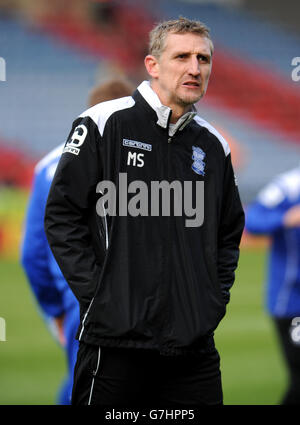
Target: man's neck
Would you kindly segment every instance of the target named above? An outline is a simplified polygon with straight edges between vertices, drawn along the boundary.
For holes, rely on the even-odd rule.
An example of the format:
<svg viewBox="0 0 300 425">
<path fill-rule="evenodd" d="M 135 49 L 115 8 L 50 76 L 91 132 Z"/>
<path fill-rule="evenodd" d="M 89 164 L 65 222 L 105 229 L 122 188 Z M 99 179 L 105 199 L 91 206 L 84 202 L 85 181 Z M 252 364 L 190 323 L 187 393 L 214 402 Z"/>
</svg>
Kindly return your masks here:
<svg viewBox="0 0 300 425">
<path fill-rule="evenodd" d="M 151 82 L 150 81 L 150 85 L 152 89 L 157 95 L 162 105 L 166 106 L 170 108 L 172 112 L 170 122 L 172 124 L 176 124 L 176 123 L 182 116 L 188 112 L 194 111 L 192 105 L 183 106 L 171 103 L 166 100 L 161 92 L 156 88 L 155 83 Z"/>
<path fill-rule="evenodd" d="M 175 106 L 169 106 L 172 111 L 170 122 L 172 124 L 176 124 L 179 119 L 188 112 L 191 112 L 192 110 L 191 106 L 189 106 L 185 108 L 179 108 Z"/>
</svg>

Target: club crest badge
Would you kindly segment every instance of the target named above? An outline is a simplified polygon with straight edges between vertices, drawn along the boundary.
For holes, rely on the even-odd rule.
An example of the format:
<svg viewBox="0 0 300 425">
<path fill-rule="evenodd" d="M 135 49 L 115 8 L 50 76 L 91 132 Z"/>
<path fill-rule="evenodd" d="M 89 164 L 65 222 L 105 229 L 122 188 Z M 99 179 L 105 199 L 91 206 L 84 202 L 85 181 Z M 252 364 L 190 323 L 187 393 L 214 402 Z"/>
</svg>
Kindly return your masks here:
<svg viewBox="0 0 300 425">
<path fill-rule="evenodd" d="M 205 166 L 204 158 L 206 156 L 202 149 L 198 147 L 192 146 L 193 151 L 192 160 L 194 161 L 191 167 L 195 173 L 196 173 L 203 176 L 205 175 L 205 170 L 204 172 Z"/>
</svg>

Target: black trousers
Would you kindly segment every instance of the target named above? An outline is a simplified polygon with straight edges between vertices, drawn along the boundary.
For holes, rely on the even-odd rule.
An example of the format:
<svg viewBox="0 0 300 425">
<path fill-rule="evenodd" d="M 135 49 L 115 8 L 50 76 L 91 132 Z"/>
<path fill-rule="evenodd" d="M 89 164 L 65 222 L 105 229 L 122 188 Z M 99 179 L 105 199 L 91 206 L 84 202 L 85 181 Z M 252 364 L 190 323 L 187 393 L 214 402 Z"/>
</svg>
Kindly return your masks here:
<svg viewBox="0 0 300 425">
<path fill-rule="evenodd" d="M 178 356 L 163 356 L 152 350 L 97 347 L 80 342 L 74 374 L 74 381 L 72 399 L 72 405 L 88 405 L 128 407 L 160 407 L 214 405 L 223 405 L 220 366 L 220 357 L 215 347 L 206 353 L 201 353 Z"/>
<path fill-rule="evenodd" d="M 285 319 L 273 318 L 275 323 L 279 339 L 283 354 L 288 370 L 289 379 L 288 386 L 287 390 L 281 402 L 282 405 L 300 405 L 300 341 L 295 341 L 292 337 L 291 332 L 293 328 L 291 325 L 293 319 Z"/>
</svg>

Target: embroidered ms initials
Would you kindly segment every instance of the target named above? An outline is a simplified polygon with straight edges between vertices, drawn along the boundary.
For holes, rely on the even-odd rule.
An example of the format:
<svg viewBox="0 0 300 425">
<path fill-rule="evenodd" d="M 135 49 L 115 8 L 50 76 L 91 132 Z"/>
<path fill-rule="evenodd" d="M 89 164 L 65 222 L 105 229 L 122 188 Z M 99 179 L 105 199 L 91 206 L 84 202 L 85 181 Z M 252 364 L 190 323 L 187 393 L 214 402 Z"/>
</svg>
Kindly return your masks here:
<svg viewBox="0 0 300 425">
<path fill-rule="evenodd" d="M 144 154 L 140 153 L 133 152 L 129 151 L 128 154 L 127 161 L 127 165 L 131 165 L 139 167 L 143 167 L 144 166 L 144 162 L 143 157 L 144 159 Z"/>
</svg>

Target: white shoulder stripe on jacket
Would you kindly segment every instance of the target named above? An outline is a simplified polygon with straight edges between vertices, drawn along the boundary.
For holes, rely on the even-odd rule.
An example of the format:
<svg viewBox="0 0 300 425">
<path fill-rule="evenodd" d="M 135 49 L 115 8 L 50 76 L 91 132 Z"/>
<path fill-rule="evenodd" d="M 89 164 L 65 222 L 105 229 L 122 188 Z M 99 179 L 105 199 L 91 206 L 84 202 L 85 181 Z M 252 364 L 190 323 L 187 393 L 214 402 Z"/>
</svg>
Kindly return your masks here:
<svg viewBox="0 0 300 425">
<path fill-rule="evenodd" d="M 225 139 L 213 126 L 199 116 L 197 114 L 194 118 L 194 119 L 199 125 L 208 129 L 210 133 L 211 133 L 216 136 L 220 143 L 222 144 L 226 158 L 230 153 L 230 148 L 228 143 Z"/>
<path fill-rule="evenodd" d="M 130 108 L 134 106 L 136 101 L 130 96 L 125 97 L 102 102 L 90 108 L 84 112 L 80 116 L 81 118 L 90 117 L 98 127 L 101 136 L 103 136 L 104 129 L 107 121 L 112 114 L 118 111 Z"/>
</svg>

